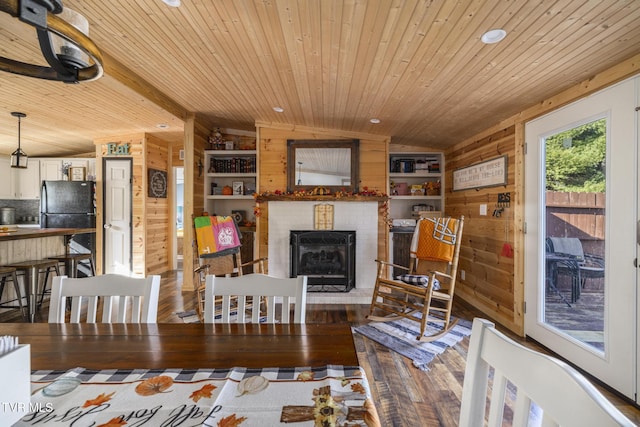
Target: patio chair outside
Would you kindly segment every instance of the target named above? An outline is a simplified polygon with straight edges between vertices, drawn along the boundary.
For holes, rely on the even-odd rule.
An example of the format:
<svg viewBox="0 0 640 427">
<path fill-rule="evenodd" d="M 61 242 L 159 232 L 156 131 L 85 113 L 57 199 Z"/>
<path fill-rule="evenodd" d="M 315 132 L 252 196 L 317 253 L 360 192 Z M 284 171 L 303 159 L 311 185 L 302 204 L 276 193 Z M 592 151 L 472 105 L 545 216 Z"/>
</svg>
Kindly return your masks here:
<svg viewBox="0 0 640 427">
<path fill-rule="evenodd" d="M 557 281 L 559 276 L 569 276 L 571 283 L 571 303 L 576 302 L 579 298 L 582 290 L 585 287 L 587 279 L 592 279 L 603 278 L 605 273 L 605 266 L 603 258 L 592 254 L 585 253 L 580 239 L 572 237 L 547 237 L 545 243 L 548 256 L 562 257 L 566 257 L 566 260 L 555 261 L 551 266 L 552 268 L 550 279 L 557 288 Z"/>
</svg>

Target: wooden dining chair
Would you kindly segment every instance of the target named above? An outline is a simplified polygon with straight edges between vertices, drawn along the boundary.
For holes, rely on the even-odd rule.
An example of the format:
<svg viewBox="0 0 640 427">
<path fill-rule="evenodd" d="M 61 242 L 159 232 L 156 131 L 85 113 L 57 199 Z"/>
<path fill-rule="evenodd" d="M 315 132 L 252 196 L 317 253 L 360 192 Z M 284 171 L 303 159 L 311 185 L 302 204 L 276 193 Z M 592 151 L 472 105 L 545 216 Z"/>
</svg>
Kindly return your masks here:
<svg viewBox="0 0 640 427">
<path fill-rule="evenodd" d="M 514 427 L 533 425 L 573 427 L 592 426 L 636 426 L 626 417 L 593 386 L 585 377 L 572 367 L 557 359 L 522 346 L 495 329 L 494 324 L 484 319 L 475 318 L 473 324 L 466 364 L 462 394 L 459 427 L 474 427 L 478 426 L 499 427 L 505 422 Z M 511 423 L 503 419 L 505 414 L 504 408 L 507 401 L 515 402 L 513 412 L 508 413 L 512 418 Z M 489 383 L 491 386 L 490 402 L 486 402 Z"/>
<path fill-rule="evenodd" d="M 206 279 L 204 323 L 305 323 L 306 314 L 307 276 L 300 276 L 293 278 L 278 278 L 262 274 L 255 273 L 234 277 L 217 277 L 213 275 L 207 275 Z M 276 304 L 280 305 L 281 309 L 278 317 L 277 315 Z M 293 320 L 291 321 L 290 312 L 293 306 L 294 312 Z M 264 301 L 259 304 L 254 304 L 254 301 Z M 235 322 L 231 319 L 234 314 L 236 318 Z"/>
<path fill-rule="evenodd" d="M 417 223 L 412 240 L 410 266 L 403 266 L 376 259 L 378 266 L 377 275 L 368 316 L 368 320 L 385 322 L 402 319 L 406 319 L 417 322 L 420 330 L 417 339 L 426 342 L 434 341 L 449 332 L 457 324 L 457 318 L 451 317 L 464 219 L 461 215 L 460 219 L 448 218 L 422 218 Z M 425 334 L 428 322 L 439 323 L 443 326 L 437 332 Z M 406 273 L 394 277 L 388 277 L 390 267 Z"/>
<path fill-rule="evenodd" d="M 49 323 L 65 323 L 67 299 L 71 300 L 69 323 L 80 323 L 83 317 L 87 323 L 96 323 L 99 311 L 102 311 L 101 323 L 155 323 L 157 319 L 157 313 L 160 283 L 160 275 L 152 275 L 145 278 L 138 278 L 112 274 L 106 274 L 97 276 L 78 278 L 70 278 L 66 276 L 56 276 L 53 280 L 48 319 Z"/>
</svg>

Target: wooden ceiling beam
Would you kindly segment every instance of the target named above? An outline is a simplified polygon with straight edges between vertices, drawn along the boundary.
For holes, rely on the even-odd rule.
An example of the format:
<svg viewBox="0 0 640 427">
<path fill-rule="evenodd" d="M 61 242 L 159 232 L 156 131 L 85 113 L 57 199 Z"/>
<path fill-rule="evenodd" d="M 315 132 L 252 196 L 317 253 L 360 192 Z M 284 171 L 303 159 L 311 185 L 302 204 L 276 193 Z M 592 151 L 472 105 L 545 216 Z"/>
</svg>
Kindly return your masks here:
<svg viewBox="0 0 640 427">
<path fill-rule="evenodd" d="M 102 52 L 104 63 L 105 73 L 112 77 L 129 88 L 181 120 L 185 121 L 188 116 L 189 111 L 165 94 L 147 82 L 137 74 L 106 52 Z"/>
</svg>

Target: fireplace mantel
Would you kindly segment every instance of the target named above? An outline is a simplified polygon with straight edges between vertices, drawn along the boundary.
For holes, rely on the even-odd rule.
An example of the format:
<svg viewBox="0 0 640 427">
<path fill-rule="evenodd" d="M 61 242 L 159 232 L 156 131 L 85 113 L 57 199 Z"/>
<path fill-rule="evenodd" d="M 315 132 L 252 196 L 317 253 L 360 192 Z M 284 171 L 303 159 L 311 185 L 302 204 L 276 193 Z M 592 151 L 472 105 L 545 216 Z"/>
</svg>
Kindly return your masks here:
<svg viewBox="0 0 640 427">
<path fill-rule="evenodd" d="M 390 198 L 385 195 L 331 195 L 289 194 L 269 194 L 267 195 L 259 195 L 255 198 L 257 203 L 273 201 L 318 201 L 329 202 L 333 201 L 348 202 L 371 202 L 375 201 L 380 202 L 385 202 Z"/>
</svg>

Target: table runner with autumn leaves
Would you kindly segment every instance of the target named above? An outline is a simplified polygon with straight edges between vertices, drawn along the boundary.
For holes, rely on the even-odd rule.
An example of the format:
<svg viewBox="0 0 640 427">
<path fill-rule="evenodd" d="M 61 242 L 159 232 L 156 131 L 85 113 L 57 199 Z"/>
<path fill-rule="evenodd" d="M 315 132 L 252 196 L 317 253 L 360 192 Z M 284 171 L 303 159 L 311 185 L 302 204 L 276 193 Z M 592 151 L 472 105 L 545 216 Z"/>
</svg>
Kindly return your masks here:
<svg viewBox="0 0 640 427">
<path fill-rule="evenodd" d="M 287 425 L 296 426 L 380 426 L 379 419 L 370 395 L 368 383 L 360 367 L 329 365 L 324 367 L 304 368 L 268 368 L 258 369 L 238 368 L 228 369 L 108 370 L 98 371 L 79 368 L 64 372 L 56 371 L 36 371 L 31 374 L 32 393 L 31 410 L 16 426 L 73 426 L 77 427 L 154 426 L 209 426 L 234 427 Z"/>
</svg>

